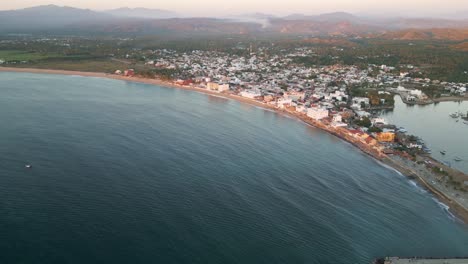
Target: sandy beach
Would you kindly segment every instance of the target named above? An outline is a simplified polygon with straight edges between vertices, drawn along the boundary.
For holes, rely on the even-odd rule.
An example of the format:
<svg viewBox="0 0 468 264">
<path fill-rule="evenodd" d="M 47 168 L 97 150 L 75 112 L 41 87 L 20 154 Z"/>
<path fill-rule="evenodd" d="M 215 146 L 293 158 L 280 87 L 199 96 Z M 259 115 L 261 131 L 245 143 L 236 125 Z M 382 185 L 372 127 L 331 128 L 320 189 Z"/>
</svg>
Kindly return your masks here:
<svg viewBox="0 0 468 264">
<path fill-rule="evenodd" d="M 71 71 L 24 68 L 18 68 L 0 67 L 0 72 L 17 72 L 47 74 L 70 75 L 89 77 L 105 78 L 133 82 L 162 86 L 200 92 L 206 94 L 234 100 L 244 103 L 275 111 L 277 113 L 293 117 L 309 125 L 325 131 L 343 140 L 352 144 L 365 153 L 379 161 L 397 170 L 406 176 L 417 180 L 419 184 L 436 196 L 439 200 L 450 207 L 450 211 L 466 223 L 468 223 L 468 206 L 459 202 L 434 186 L 428 182 L 428 177 L 422 171 L 416 170 L 411 164 L 388 156 L 356 139 L 349 136 L 345 129 L 337 128 L 333 128 L 322 123 L 313 120 L 302 114 L 279 109 L 268 104 L 228 93 L 221 93 L 200 88 L 178 85 L 171 82 L 162 80 L 137 77 L 128 77 L 117 75 L 104 73 Z"/>
</svg>

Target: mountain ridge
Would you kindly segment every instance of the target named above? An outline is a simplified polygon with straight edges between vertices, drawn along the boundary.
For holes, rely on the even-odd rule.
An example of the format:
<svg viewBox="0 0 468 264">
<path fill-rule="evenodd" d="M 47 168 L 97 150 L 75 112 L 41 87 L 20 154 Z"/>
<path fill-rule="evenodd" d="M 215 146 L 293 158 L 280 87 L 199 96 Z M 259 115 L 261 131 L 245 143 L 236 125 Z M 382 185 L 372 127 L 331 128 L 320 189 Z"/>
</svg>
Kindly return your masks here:
<svg viewBox="0 0 468 264">
<path fill-rule="evenodd" d="M 191 17 L 181 17 L 176 13 L 170 10 L 126 7 L 103 11 L 97 11 L 65 6 L 47 5 L 18 9 L 19 10 L 0 11 L 0 33 L 20 33 L 24 32 L 33 33 L 37 31 L 54 31 L 63 30 L 67 32 L 83 32 L 119 34 L 131 33 L 136 34 L 186 33 L 197 34 L 258 34 L 262 33 L 304 35 L 311 37 L 324 36 L 339 36 L 380 37 L 390 39 L 413 40 L 436 40 L 443 39 L 460 41 L 467 38 L 464 28 L 468 28 L 468 20 L 463 20 L 432 18 L 375 18 L 360 16 L 345 12 L 335 12 L 316 15 L 294 14 L 282 17 L 264 13 L 253 13 L 241 15 L 215 18 Z"/>
</svg>

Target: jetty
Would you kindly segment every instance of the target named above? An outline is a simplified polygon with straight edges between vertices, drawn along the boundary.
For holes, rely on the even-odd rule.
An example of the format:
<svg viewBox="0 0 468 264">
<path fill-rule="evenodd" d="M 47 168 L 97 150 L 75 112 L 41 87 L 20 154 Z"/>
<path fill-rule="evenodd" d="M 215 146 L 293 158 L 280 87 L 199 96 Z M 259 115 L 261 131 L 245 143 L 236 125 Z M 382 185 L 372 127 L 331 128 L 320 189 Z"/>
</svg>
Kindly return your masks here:
<svg viewBox="0 0 468 264">
<path fill-rule="evenodd" d="M 374 261 L 374 264 L 468 264 L 468 258 L 429 258 L 415 257 L 411 258 L 393 257 L 388 257 L 384 258 L 378 259 Z"/>
</svg>

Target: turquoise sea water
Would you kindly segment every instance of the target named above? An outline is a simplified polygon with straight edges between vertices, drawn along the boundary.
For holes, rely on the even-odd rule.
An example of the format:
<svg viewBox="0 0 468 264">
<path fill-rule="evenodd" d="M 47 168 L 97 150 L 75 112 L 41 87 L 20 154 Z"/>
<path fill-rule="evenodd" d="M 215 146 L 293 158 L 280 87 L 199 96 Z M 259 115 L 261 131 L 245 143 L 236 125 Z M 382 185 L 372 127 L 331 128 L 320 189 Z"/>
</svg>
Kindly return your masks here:
<svg viewBox="0 0 468 264">
<path fill-rule="evenodd" d="M 238 102 L 187 91 L 105 79 L 17 73 L 0 73 L 0 263 L 368 263 L 376 257 L 385 255 L 468 256 L 468 227 L 456 220 L 432 196 L 398 173 L 381 165 L 345 142 L 293 119 Z M 33 169 L 26 169 L 24 164 L 33 164 Z"/>
</svg>

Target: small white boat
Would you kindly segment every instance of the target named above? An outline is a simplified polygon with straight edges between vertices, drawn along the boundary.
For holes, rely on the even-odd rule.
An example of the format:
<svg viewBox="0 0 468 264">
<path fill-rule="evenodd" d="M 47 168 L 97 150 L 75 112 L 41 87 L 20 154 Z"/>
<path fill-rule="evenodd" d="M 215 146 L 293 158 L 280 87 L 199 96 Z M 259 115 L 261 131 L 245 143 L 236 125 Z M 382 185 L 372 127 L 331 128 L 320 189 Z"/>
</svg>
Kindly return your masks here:
<svg viewBox="0 0 468 264">
<path fill-rule="evenodd" d="M 24 168 L 32 168 L 32 165 L 28 164 L 24 166 L 26 167 Z"/>
<path fill-rule="evenodd" d="M 462 159 L 458 157 L 457 158 L 456 156 L 454 160 L 458 162 L 462 161 Z"/>
</svg>

